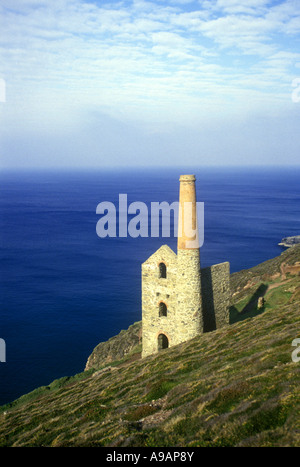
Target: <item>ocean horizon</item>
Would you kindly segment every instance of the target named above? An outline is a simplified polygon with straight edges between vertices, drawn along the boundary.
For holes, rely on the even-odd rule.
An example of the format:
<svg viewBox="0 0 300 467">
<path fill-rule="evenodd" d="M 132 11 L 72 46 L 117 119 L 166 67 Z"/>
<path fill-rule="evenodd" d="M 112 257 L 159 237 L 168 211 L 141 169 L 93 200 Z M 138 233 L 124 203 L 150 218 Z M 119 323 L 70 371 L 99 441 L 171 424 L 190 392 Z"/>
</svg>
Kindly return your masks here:
<svg viewBox="0 0 300 467">
<path fill-rule="evenodd" d="M 202 268 L 229 260 L 231 273 L 252 267 L 280 254 L 283 250 L 278 244 L 284 236 L 300 235 L 300 167 L 194 168 L 183 168 L 106 169 L 48 170 L 1 170 L 0 175 L 1 190 L 0 199 L 0 224 L 1 292 L 0 337 L 6 344 L 6 362 L 0 363 L 0 405 L 7 403 L 40 386 L 49 384 L 55 379 L 83 371 L 88 357 L 97 344 L 108 339 L 135 322 L 141 320 L 141 264 L 163 244 L 167 244 L 176 252 L 177 237 L 130 237 L 100 238 L 95 231 L 100 216 L 96 212 L 97 205 L 105 200 L 118 206 L 119 194 L 127 194 L 128 204 L 138 201 L 150 206 L 151 202 L 178 202 L 179 188 L 179 175 L 191 172 L 196 175 L 197 200 L 204 203 L 204 242 L 200 252 Z"/>
</svg>

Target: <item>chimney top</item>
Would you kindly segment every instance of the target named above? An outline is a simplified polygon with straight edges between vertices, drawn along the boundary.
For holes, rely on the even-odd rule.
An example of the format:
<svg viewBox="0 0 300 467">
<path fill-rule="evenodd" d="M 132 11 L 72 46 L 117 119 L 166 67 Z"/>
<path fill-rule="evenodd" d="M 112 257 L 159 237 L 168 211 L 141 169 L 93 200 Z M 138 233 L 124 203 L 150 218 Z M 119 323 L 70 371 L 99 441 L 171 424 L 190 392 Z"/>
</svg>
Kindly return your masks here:
<svg viewBox="0 0 300 467">
<path fill-rule="evenodd" d="M 180 182 L 183 181 L 195 181 L 196 179 L 195 175 L 181 175 L 179 180 Z"/>
</svg>

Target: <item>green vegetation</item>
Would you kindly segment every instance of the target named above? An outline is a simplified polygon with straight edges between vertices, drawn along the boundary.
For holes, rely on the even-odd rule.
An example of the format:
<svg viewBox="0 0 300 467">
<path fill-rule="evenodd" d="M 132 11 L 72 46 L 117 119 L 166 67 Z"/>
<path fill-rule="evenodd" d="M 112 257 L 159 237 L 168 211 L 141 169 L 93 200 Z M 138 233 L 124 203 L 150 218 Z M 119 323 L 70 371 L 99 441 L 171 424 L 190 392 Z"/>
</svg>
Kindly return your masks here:
<svg viewBox="0 0 300 467">
<path fill-rule="evenodd" d="M 98 366 L 73 377 L 60 378 L 46 387 L 39 388 L 15 401 L 0 408 L 0 446 L 148 446 L 155 447 L 174 446 L 178 447 L 217 446 L 300 446 L 300 390 L 299 386 L 300 364 L 291 361 L 292 341 L 300 335 L 299 317 L 300 307 L 300 278 L 298 274 L 287 274 L 285 278 L 277 276 L 272 278 L 280 269 L 282 261 L 293 264 L 300 259 L 300 247 L 293 247 L 290 251 L 253 269 L 232 275 L 232 291 L 231 324 L 225 328 L 202 335 L 190 341 L 160 352 L 158 355 L 140 359 L 140 347 L 132 336 L 133 346 L 124 358 L 120 359 L 121 337 L 116 338 L 118 347 L 117 358 L 105 366 L 99 355 L 95 355 Z M 265 300 L 263 306 L 258 309 L 258 300 L 262 295 Z M 135 323 L 136 334 L 140 329 L 140 323 Z M 107 354 L 105 358 L 112 359 L 112 354 Z M 126 340 L 126 330 L 121 334 Z"/>
</svg>

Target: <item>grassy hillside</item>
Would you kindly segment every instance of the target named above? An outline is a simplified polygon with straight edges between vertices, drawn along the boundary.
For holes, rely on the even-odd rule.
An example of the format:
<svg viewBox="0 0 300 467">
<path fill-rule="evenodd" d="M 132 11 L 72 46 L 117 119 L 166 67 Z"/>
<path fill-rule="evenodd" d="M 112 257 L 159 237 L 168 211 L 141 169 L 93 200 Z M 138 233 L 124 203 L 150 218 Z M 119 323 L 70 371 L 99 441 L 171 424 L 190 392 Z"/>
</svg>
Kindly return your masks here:
<svg viewBox="0 0 300 467">
<path fill-rule="evenodd" d="M 281 256 L 249 270 L 233 274 L 231 278 L 232 292 L 231 323 L 228 327 L 202 335 L 190 341 L 141 360 L 139 356 L 140 346 L 134 346 L 124 359 L 113 362 L 111 350 L 109 366 L 92 368 L 76 376 L 55 381 L 49 386 L 40 388 L 0 409 L 0 446 L 177 446 L 300 446 L 300 363 L 293 362 L 291 358 L 293 340 L 300 337 L 299 317 L 300 313 L 300 245 L 287 251 Z M 258 298 L 264 296 L 263 308 L 258 308 Z"/>
</svg>

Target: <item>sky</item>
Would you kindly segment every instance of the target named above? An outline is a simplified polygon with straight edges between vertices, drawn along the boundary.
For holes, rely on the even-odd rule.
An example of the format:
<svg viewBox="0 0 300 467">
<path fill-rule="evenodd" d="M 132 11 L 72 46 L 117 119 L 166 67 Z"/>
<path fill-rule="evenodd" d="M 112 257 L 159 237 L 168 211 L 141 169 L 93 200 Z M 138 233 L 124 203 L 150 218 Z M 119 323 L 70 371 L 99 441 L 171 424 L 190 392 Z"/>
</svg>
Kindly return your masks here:
<svg viewBox="0 0 300 467">
<path fill-rule="evenodd" d="M 89 0 L 0 0 L 0 168 L 67 168 L 183 166 L 198 166 L 300 165 L 300 0 L 127 0 L 123 1 Z"/>
</svg>

